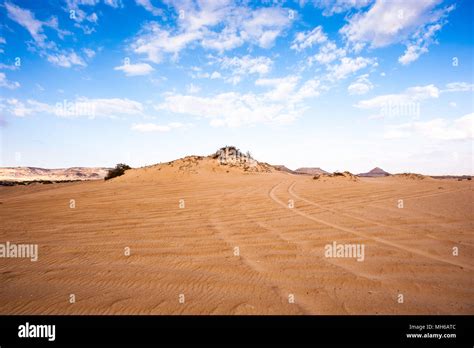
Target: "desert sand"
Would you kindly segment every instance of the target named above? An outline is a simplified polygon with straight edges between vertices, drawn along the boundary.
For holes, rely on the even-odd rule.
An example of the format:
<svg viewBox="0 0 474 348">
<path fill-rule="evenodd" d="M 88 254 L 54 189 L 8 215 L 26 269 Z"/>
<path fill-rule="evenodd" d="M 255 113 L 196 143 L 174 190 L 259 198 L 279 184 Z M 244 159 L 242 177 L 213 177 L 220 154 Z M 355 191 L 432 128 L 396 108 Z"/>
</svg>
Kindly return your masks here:
<svg viewBox="0 0 474 348">
<path fill-rule="evenodd" d="M 39 260 L 0 258 L 0 314 L 451 314 L 474 313 L 474 223 L 472 182 L 401 176 L 349 179 L 344 176 L 314 180 L 312 176 L 290 174 L 262 166 L 253 171 L 219 164 L 215 159 L 192 157 L 177 161 L 128 171 L 114 180 L 43 185 L 0 187 L 0 242 L 38 243 Z M 360 262 L 353 258 L 325 258 L 325 246 L 334 242 L 364 244 L 366 257 Z M 459 255 L 453 255 L 453 247 L 458 247 Z M 403 200 L 403 208 L 398 208 L 399 200 Z M 72 293 L 76 302 L 70 303 Z"/>
</svg>

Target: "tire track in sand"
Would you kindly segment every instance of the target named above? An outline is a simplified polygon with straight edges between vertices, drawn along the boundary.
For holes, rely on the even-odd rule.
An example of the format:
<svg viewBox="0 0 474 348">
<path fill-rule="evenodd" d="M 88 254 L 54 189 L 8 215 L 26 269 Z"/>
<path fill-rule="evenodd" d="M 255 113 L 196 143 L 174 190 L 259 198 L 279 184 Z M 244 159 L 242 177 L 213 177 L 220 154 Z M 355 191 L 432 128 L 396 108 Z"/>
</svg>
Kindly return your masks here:
<svg viewBox="0 0 474 348">
<path fill-rule="evenodd" d="M 243 265 L 247 267 L 247 270 L 251 272 L 249 275 L 257 282 L 263 285 L 276 295 L 283 301 L 287 299 L 286 295 L 282 289 L 280 284 L 269 278 L 266 273 L 266 268 L 255 260 L 245 253 L 241 253 L 239 257 Z M 219 208 L 213 208 L 212 215 L 215 218 L 209 219 L 213 229 L 217 232 L 217 237 L 226 243 L 230 249 L 239 244 L 231 235 L 225 225 L 225 222 L 222 222 L 218 216 Z M 296 304 L 295 302 L 294 306 L 303 314 L 308 315 L 312 311 L 303 304 Z M 241 195 L 243 191 L 245 192 L 250 190 L 248 188 L 244 190 L 234 191 L 226 194 L 224 196 L 226 200 L 238 194 Z M 237 306 L 243 305 L 241 303 Z M 255 189 L 251 190 L 255 192 Z"/>
<path fill-rule="evenodd" d="M 324 225 L 331 227 L 335 229 L 355 235 L 363 238 L 372 240 L 401 250 L 407 252 L 421 256 L 440 262 L 471 270 L 474 270 L 474 267 L 472 266 L 440 258 L 428 253 L 405 246 L 398 243 L 386 240 L 382 238 L 378 237 L 371 236 L 364 233 L 359 232 L 350 228 L 345 227 L 320 219 L 301 211 L 296 208 L 291 209 L 294 213 Z M 268 194 L 269 198 L 286 209 L 288 209 L 286 204 L 277 198 L 274 191 L 279 186 L 284 182 L 280 182 L 272 187 Z M 297 197 L 293 195 L 289 192 L 289 188 L 287 188 L 288 193 L 293 197 L 297 199 Z"/>
</svg>

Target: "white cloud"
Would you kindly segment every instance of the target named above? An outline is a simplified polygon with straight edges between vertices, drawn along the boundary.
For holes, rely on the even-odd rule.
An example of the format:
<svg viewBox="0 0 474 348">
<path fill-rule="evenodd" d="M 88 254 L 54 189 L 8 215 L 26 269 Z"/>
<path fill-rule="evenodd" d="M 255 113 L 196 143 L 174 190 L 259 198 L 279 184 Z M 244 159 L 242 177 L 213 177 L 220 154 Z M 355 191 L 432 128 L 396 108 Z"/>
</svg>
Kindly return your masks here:
<svg viewBox="0 0 474 348">
<path fill-rule="evenodd" d="M 232 92 L 215 95 L 211 97 L 204 97 L 175 94 L 168 95 L 163 103 L 157 106 L 157 110 L 166 110 L 175 113 L 184 114 L 209 119 L 210 125 L 216 127 L 221 126 L 238 127 L 244 125 L 260 123 L 282 123 L 294 120 L 297 116 L 297 112 L 292 110 L 282 103 L 271 103 L 263 97 L 252 93 L 243 94 Z"/>
<path fill-rule="evenodd" d="M 2 109 L 5 109 L 7 113 L 11 114 L 17 117 L 24 117 L 30 115 L 34 113 L 47 112 L 54 112 L 54 108 L 52 108 L 47 104 L 38 102 L 34 100 L 28 99 L 26 103 L 23 102 L 15 98 L 10 98 L 5 100 L 5 103 L 1 103 Z M 3 101 L 1 98 L 0 102 Z"/>
<path fill-rule="evenodd" d="M 83 50 L 85 54 L 88 58 L 93 58 L 96 54 L 97 53 L 93 50 L 88 48 L 84 48 Z"/>
<path fill-rule="evenodd" d="M 368 77 L 369 77 L 368 73 L 363 75 L 359 76 L 355 81 L 348 86 L 348 90 L 349 94 L 354 95 L 361 95 L 365 94 L 370 91 L 373 87 L 373 86 Z"/>
<path fill-rule="evenodd" d="M 398 61 L 403 65 L 406 65 L 418 59 L 420 55 L 427 52 L 427 48 L 412 44 L 408 46 L 407 47 L 403 55 L 399 57 Z"/>
<path fill-rule="evenodd" d="M 191 94 L 195 94 L 199 92 L 200 92 L 201 88 L 200 87 L 195 85 L 191 83 L 186 86 L 187 93 Z"/>
<path fill-rule="evenodd" d="M 121 0 L 104 0 L 104 2 L 105 4 L 114 8 L 124 7 Z"/>
<path fill-rule="evenodd" d="M 414 102 L 418 102 L 423 100 L 428 99 L 438 98 L 440 92 L 438 88 L 432 84 L 424 86 L 417 86 L 406 89 L 403 93 L 382 95 L 373 98 L 360 101 L 354 106 L 362 109 L 370 109 L 381 108 L 389 104 L 406 104 Z"/>
<path fill-rule="evenodd" d="M 266 100 L 275 101 L 280 101 L 291 98 L 293 92 L 294 92 L 298 82 L 300 78 L 291 75 L 283 78 L 260 78 L 255 81 L 255 85 L 260 86 L 267 87 L 271 87 L 270 91 L 265 93 Z"/>
<path fill-rule="evenodd" d="M 127 76 L 140 76 L 147 75 L 154 71 L 153 67 L 146 63 L 139 63 L 135 64 L 127 63 L 129 64 L 124 64 L 120 66 L 114 67 L 114 71 L 115 70 L 123 71 L 126 75 Z"/>
<path fill-rule="evenodd" d="M 395 43 L 403 42 L 409 39 L 415 39 L 415 45 L 411 44 L 412 48 L 409 48 L 401 62 L 407 63 L 413 60 L 426 49 L 427 45 L 438 28 L 430 25 L 439 23 L 453 7 L 439 9 L 435 8 L 440 4 L 441 0 L 429 0 L 417 1 L 395 0 L 388 1 L 380 0 L 376 0 L 368 11 L 356 14 L 350 18 L 348 23 L 340 31 L 347 41 L 353 44 L 364 45 L 370 43 L 370 47 L 383 47 Z M 423 37 L 424 33 L 428 33 L 428 36 Z"/>
<path fill-rule="evenodd" d="M 368 66 L 372 66 L 376 65 L 376 60 L 372 58 L 358 57 L 353 58 L 349 57 L 344 57 L 340 59 L 339 65 L 338 63 L 328 67 L 328 78 L 331 80 L 338 80 L 343 79 L 356 72 Z"/>
<path fill-rule="evenodd" d="M 294 39 L 290 48 L 295 50 L 300 51 L 306 48 L 311 47 L 315 44 L 319 44 L 323 43 L 327 41 L 327 37 L 323 31 L 322 26 L 316 26 L 313 30 L 305 32 L 299 32 Z"/>
<path fill-rule="evenodd" d="M 172 53 L 176 59 L 179 52 L 192 42 L 202 37 L 202 33 L 198 32 L 184 32 L 179 34 L 173 35 L 166 29 L 162 29 L 158 23 L 149 23 L 144 28 L 141 34 L 137 37 L 135 42 L 131 45 L 134 52 L 138 54 L 145 54 L 149 60 L 155 63 L 159 63 L 162 61 L 164 53 Z"/>
<path fill-rule="evenodd" d="M 143 7 L 145 9 L 151 13 L 155 16 L 159 16 L 163 14 L 163 11 L 160 9 L 152 5 L 151 1 L 149 0 L 135 0 L 136 4 Z"/>
<path fill-rule="evenodd" d="M 446 88 L 441 91 L 442 92 L 470 92 L 474 91 L 474 84 L 470 83 L 462 82 L 454 82 L 446 84 Z"/>
<path fill-rule="evenodd" d="M 316 79 L 310 79 L 305 82 L 297 91 L 292 98 L 293 100 L 297 101 L 301 101 L 308 98 L 312 98 L 317 97 L 319 96 L 322 89 L 324 89 L 321 85 L 320 81 Z"/>
<path fill-rule="evenodd" d="M 323 16 L 330 16 L 336 13 L 336 14 L 340 13 L 345 12 L 352 9 L 358 9 L 366 6 L 373 1 L 371 0 L 316 0 L 312 2 L 318 7 L 323 9 Z"/>
<path fill-rule="evenodd" d="M 136 131 L 143 132 L 168 132 L 172 130 L 173 129 L 182 128 L 186 126 L 186 125 L 181 123 L 175 122 L 171 122 L 173 123 L 169 123 L 166 125 L 160 125 L 152 123 L 144 123 L 136 124 L 132 125 L 131 129 Z"/>
<path fill-rule="evenodd" d="M 155 107 L 160 111 L 165 110 L 169 112 L 188 115 L 209 120 L 211 126 L 221 126 L 236 127 L 261 123 L 268 124 L 282 124 L 289 123 L 300 117 L 306 108 L 302 103 L 305 99 L 318 96 L 321 88 L 319 80 L 308 80 L 298 88 L 299 77 L 290 75 L 282 78 L 260 78 L 254 83 L 266 90 L 260 93 L 243 93 L 231 92 L 208 96 L 185 95 L 173 93 L 168 93 L 162 103 Z"/>
<path fill-rule="evenodd" d="M 232 57 L 226 56 L 218 56 L 208 55 L 208 64 L 213 65 L 218 64 L 222 72 L 214 70 L 212 73 L 208 72 L 204 72 L 202 68 L 194 67 L 192 69 L 191 77 L 195 78 L 222 79 L 226 82 L 231 83 L 235 85 L 239 83 L 245 75 L 246 76 L 257 74 L 260 76 L 268 74 L 271 70 L 274 62 L 268 57 L 263 56 L 253 57 L 247 55 L 240 57 L 236 56 Z"/>
<path fill-rule="evenodd" d="M 105 117 L 114 118 L 118 116 L 131 115 L 143 115 L 144 106 L 139 102 L 128 99 L 112 98 L 95 98 L 79 97 L 74 100 L 63 100 L 53 104 L 49 104 L 30 99 L 25 102 L 13 98 L 6 100 L 6 111 L 15 116 L 22 117 L 34 114 L 48 114 L 63 117 L 73 118 L 76 117 L 87 117 L 92 119 L 96 117 Z"/>
<path fill-rule="evenodd" d="M 4 37 L 0 37 L 0 45 L 6 44 L 6 39 Z M 0 53 L 4 53 L 4 49 L 2 48 L 0 48 Z M 0 63 L 2 66 L 3 64 Z"/>
<path fill-rule="evenodd" d="M 171 54 L 173 59 L 177 59 L 182 50 L 196 43 L 207 49 L 212 49 L 221 52 L 239 47 L 245 43 L 249 43 L 265 48 L 270 48 L 274 43 L 276 39 L 290 23 L 287 11 L 279 7 L 268 7 L 253 9 L 243 4 L 239 5 L 229 1 L 205 1 L 199 2 L 188 1 L 184 2 L 171 3 L 178 15 L 181 10 L 184 16 L 178 16 L 178 26 L 172 29 L 162 26 L 156 22 L 146 23 L 131 45 L 132 50 L 136 53 L 146 55 L 147 59 L 156 63 L 161 62 L 166 54 Z"/>
<path fill-rule="evenodd" d="M 40 56 L 44 57 L 51 63 L 60 67 L 85 66 L 87 65 L 83 59 L 78 54 L 71 50 L 61 50 L 54 41 L 48 41 L 48 39 L 44 32 L 44 28 L 47 27 L 54 29 L 60 38 L 61 38 L 72 33 L 59 28 L 57 17 L 52 17 L 47 21 L 43 21 L 36 19 L 34 13 L 29 10 L 21 8 L 9 2 L 6 2 L 5 6 L 9 18 L 25 28 L 29 32 L 32 37 L 40 55 Z M 77 5 L 75 1 L 69 0 L 73 7 Z M 86 55 L 91 54 L 87 50 Z"/>
<path fill-rule="evenodd" d="M 243 45 L 245 41 L 242 37 L 240 37 L 236 29 L 232 28 L 224 28 L 221 32 L 217 33 L 213 32 L 209 32 L 203 39 L 201 43 L 204 48 L 212 49 L 222 53 L 225 51 L 234 49 Z"/>
<path fill-rule="evenodd" d="M 221 66 L 225 69 L 232 69 L 233 73 L 238 75 L 249 74 L 258 74 L 263 75 L 268 73 L 271 69 L 273 62 L 270 58 L 261 56 L 254 58 L 248 55 L 241 57 L 232 57 L 234 58 L 225 57 L 220 60 Z"/>
<path fill-rule="evenodd" d="M 434 34 L 442 28 L 441 24 L 437 23 L 429 26 L 424 32 L 420 31 L 414 35 L 414 38 L 411 43 L 408 44 L 406 49 L 403 55 L 399 57 L 398 61 L 403 65 L 407 65 L 416 60 L 423 54 L 428 52 L 428 46 L 434 42 Z"/>
<path fill-rule="evenodd" d="M 362 100 L 353 106 L 361 109 L 378 110 L 379 114 L 370 116 L 374 118 L 401 116 L 411 116 L 415 118 L 420 118 L 420 102 L 426 100 L 439 98 L 440 90 L 432 84 L 424 86 L 418 86 L 407 88 L 403 93 L 381 95 L 370 99 Z"/>
<path fill-rule="evenodd" d="M 86 21 L 94 24 L 97 23 L 98 18 L 97 13 L 93 12 L 89 14 L 84 11 L 84 10 L 79 7 L 83 6 L 87 6 L 92 7 L 99 3 L 99 0 L 66 0 L 66 7 L 65 9 L 68 13 L 70 18 L 78 23 L 83 23 L 81 22 Z M 77 27 L 81 27 L 80 25 L 76 25 Z"/>
<path fill-rule="evenodd" d="M 49 62 L 55 65 L 68 68 L 74 66 L 74 65 L 86 67 L 87 65 L 84 60 L 73 51 L 66 52 L 66 51 L 57 52 L 45 53 L 44 54 Z"/>
<path fill-rule="evenodd" d="M 251 16 L 250 18 L 242 23 L 242 30 L 241 35 L 244 39 L 248 37 L 255 42 L 262 48 L 269 48 L 273 46 L 275 40 L 290 23 L 290 20 L 287 11 L 281 8 L 274 8 L 262 8 L 255 10 L 250 10 Z"/>
<path fill-rule="evenodd" d="M 94 110 L 94 117 L 98 116 L 101 117 L 110 117 L 114 118 L 118 115 L 141 115 L 144 109 L 142 104 L 139 102 L 125 98 L 92 98 L 80 97 L 75 100 L 75 104 L 81 104 L 93 110 Z"/>
<path fill-rule="evenodd" d="M 19 87 L 20 87 L 20 83 L 15 81 L 13 82 L 8 80 L 5 73 L 1 72 L 0 73 L 0 87 L 4 87 L 10 89 L 15 89 Z"/>
<path fill-rule="evenodd" d="M 70 34 L 70 32 L 59 29 L 57 17 L 52 17 L 47 21 L 43 21 L 36 19 L 34 14 L 31 10 L 24 9 L 10 2 L 6 2 L 5 5 L 8 17 L 13 21 L 25 28 L 30 34 L 38 46 L 42 48 L 54 48 L 57 46 L 52 42 L 48 42 L 47 37 L 44 32 L 44 27 L 48 27 L 53 29 L 57 32 L 59 37 L 63 37 Z"/>
<path fill-rule="evenodd" d="M 342 48 L 338 48 L 334 42 L 330 41 L 323 45 L 317 54 L 309 58 L 309 62 L 310 66 L 315 61 L 321 64 L 326 65 L 337 59 L 344 57 L 346 55 L 346 51 Z"/>
<path fill-rule="evenodd" d="M 210 79 L 218 79 L 222 77 L 222 76 L 218 71 L 214 71 L 210 76 Z"/>
<path fill-rule="evenodd" d="M 474 138 L 474 113 L 471 113 L 454 120 L 448 120 L 439 118 L 424 122 L 414 122 L 388 126 L 384 134 L 384 138 L 388 139 L 392 139 L 412 137 L 423 137 L 429 139 L 446 141 L 449 140 L 468 140 Z"/>
</svg>

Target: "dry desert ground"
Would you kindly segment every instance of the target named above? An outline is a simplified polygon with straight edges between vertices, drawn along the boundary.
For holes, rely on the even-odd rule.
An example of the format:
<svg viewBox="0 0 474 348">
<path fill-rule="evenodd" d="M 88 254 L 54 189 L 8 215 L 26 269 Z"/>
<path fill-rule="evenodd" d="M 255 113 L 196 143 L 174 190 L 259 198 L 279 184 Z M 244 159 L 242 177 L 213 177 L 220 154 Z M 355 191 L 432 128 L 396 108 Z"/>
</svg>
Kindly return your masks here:
<svg viewBox="0 0 474 348">
<path fill-rule="evenodd" d="M 474 314 L 474 224 L 472 182 L 401 177 L 361 178 L 355 181 L 345 177 L 314 180 L 312 176 L 291 174 L 275 171 L 254 173 L 216 164 L 210 159 L 192 159 L 127 171 L 125 175 L 112 180 L 44 185 L 0 187 L 0 243 L 37 243 L 39 255 L 36 262 L 23 258 L 0 258 L 0 314 Z M 365 259 L 325 257 L 325 246 L 334 242 L 364 245 Z M 403 200 L 403 208 L 398 208 L 399 200 Z"/>
</svg>

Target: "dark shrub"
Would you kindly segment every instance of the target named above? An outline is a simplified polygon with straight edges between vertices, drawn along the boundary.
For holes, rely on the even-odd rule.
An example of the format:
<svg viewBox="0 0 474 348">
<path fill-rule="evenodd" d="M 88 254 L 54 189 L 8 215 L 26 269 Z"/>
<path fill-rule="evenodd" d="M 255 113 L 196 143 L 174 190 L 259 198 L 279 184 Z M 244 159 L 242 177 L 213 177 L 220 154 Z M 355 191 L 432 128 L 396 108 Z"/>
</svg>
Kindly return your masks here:
<svg viewBox="0 0 474 348">
<path fill-rule="evenodd" d="M 121 164 L 117 164 L 116 167 L 108 171 L 108 172 L 105 178 L 103 179 L 107 180 L 123 175 L 127 169 L 128 170 L 132 168 L 131 167 L 125 164 L 119 163 Z"/>
</svg>

